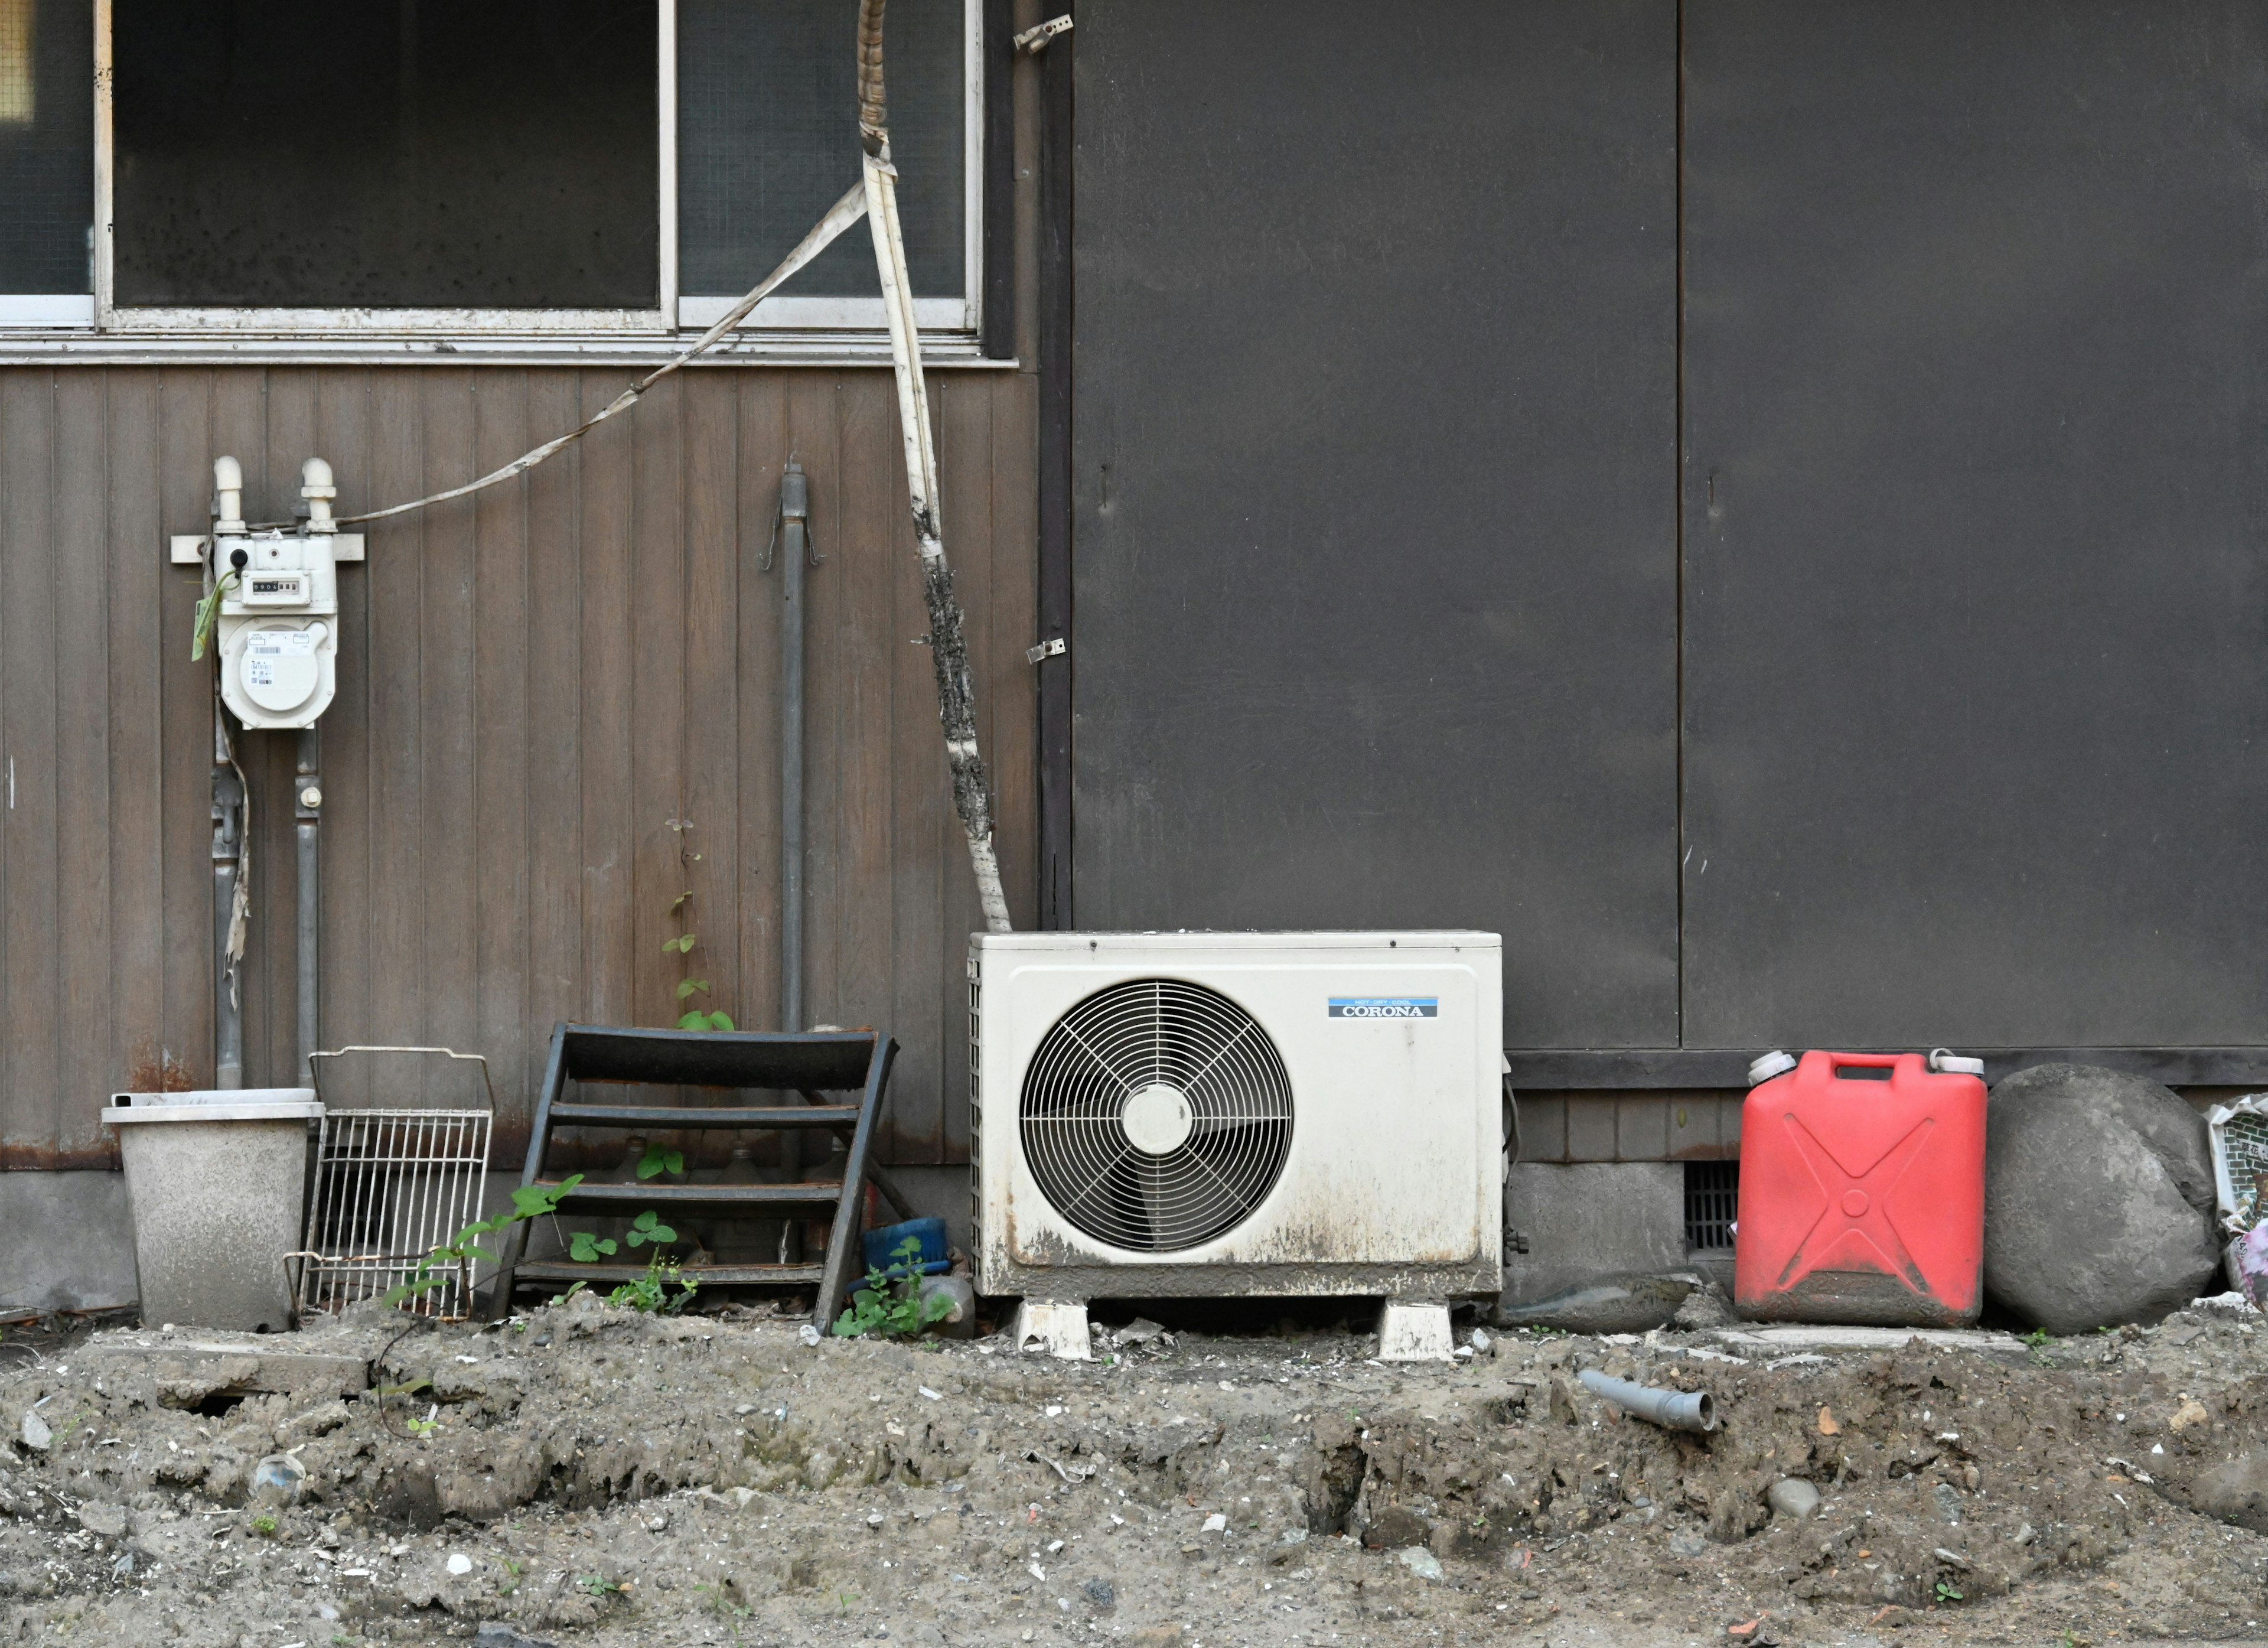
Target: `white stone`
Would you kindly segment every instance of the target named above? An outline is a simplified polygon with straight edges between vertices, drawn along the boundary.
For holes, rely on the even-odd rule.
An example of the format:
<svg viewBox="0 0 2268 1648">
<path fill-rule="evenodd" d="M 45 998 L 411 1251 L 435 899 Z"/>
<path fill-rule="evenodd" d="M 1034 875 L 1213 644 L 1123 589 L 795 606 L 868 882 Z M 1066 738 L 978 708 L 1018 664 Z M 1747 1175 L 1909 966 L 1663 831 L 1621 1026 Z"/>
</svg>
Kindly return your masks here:
<svg viewBox="0 0 2268 1648">
<path fill-rule="evenodd" d="M 1797 1520 L 1807 1519 L 1817 1512 L 1822 1497 L 1819 1490 L 1812 1482 L 1801 1479 L 1783 1477 L 1772 1483 L 1767 1493 L 1767 1501 L 1775 1516 Z"/>
<path fill-rule="evenodd" d="M 463 1576 L 470 1573 L 474 1566 L 472 1559 L 463 1553 L 453 1553 L 447 1558 L 446 1570 L 452 1576 Z"/>
</svg>

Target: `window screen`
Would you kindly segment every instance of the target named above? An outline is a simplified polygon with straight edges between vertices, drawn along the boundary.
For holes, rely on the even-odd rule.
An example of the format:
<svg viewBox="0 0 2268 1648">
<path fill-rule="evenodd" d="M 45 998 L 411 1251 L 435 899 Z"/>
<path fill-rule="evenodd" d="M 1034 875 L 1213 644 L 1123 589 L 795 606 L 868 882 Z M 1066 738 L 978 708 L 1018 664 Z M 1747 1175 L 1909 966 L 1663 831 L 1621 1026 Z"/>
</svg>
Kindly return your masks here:
<svg viewBox="0 0 2268 1648">
<path fill-rule="evenodd" d="M 652 308 L 658 302 L 657 12 L 653 0 L 114 0 L 115 291 L 120 305 Z"/>
<path fill-rule="evenodd" d="M 855 50 L 858 6 L 850 0 L 680 0 L 677 7 L 681 290 L 713 297 L 743 293 L 773 268 L 859 176 Z M 920 298 L 961 298 L 965 285 L 964 0 L 892 0 L 886 13 L 885 55 L 890 134 L 913 290 Z M 863 227 L 843 237 L 782 290 L 800 296 L 879 296 L 870 232 Z"/>
<path fill-rule="evenodd" d="M 0 294 L 85 294 L 92 291 L 90 240 L 93 196 L 93 57 L 92 0 L 0 0 Z"/>
</svg>

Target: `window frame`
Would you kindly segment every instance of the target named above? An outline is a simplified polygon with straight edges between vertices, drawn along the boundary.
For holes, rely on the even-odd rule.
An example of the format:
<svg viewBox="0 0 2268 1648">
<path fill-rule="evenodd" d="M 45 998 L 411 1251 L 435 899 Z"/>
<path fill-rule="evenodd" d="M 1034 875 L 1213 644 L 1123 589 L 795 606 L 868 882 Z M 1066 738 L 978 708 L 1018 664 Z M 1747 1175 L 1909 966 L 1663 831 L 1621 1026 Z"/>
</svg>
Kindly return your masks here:
<svg viewBox="0 0 2268 1648">
<path fill-rule="evenodd" d="M 94 0 L 94 181 L 92 294 L 0 295 L 0 346 L 43 339 L 84 347 L 93 342 L 223 342 L 233 352 L 252 342 L 432 346 L 449 338 L 560 346 L 580 341 L 631 346 L 670 342 L 715 323 L 741 294 L 688 294 L 679 291 L 678 99 L 675 0 L 658 0 L 656 163 L 657 305 L 643 309 L 567 308 L 120 305 L 115 302 L 112 0 Z M 959 0 L 963 11 L 962 93 L 964 126 L 962 296 L 917 299 L 916 322 L 953 352 L 976 352 L 983 335 L 987 265 L 987 83 L 983 49 L 991 0 Z M 831 345 L 860 352 L 886 331 L 881 298 L 779 296 L 769 298 L 736 329 L 732 342 L 804 354 Z"/>
</svg>

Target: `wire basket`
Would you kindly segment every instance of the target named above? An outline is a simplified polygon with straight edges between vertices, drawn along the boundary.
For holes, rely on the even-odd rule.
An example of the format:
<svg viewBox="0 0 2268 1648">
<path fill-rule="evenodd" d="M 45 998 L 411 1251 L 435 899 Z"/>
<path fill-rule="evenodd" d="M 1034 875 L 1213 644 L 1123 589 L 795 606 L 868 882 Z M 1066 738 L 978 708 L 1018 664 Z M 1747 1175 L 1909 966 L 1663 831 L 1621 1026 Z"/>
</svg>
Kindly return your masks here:
<svg viewBox="0 0 2268 1648">
<path fill-rule="evenodd" d="M 479 1216 L 489 1157 L 495 1100 L 484 1058 L 444 1048 L 356 1047 L 311 1055 L 311 1075 L 320 1097 L 323 1062 L 358 1054 L 441 1058 L 478 1067 L 485 1104 L 479 1107 L 327 1107 L 320 1125 L 315 1184 L 298 1279 L 299 1313 L 335 1313 L 379 1296 L 409 1280 L 421 1261 Z M 447 1269 L 440 1285 L 402 1301 L 403 1310 L 444 1321 L 464 1320 L 473 1308 L 468 1266 Z M 414 1088 L 425 1085 L 422 1068 Z"/>
</svg>

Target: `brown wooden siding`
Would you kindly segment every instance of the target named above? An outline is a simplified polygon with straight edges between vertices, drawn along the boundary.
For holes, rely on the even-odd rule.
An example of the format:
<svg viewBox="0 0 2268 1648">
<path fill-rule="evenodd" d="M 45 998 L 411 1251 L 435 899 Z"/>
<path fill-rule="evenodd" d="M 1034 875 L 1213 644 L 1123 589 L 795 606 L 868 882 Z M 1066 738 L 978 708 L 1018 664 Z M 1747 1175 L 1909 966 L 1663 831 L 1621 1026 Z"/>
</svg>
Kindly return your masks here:
<svg viewBox="0 0 2268 1648">
<path fill-rule="evenodd" d="M 786 458 L 809 471 L 820 566 L 809 580 L 807 1011 L 814 1021 L 887 1026 L 901 1041 L 887 1150 L 900 1162 L 966 1157 L 961 957 L 979 916 L 946 784 L 903 480 L 893 388 L 887 372 L 730 369 L 690 372 L 521 482 L 372 529 L 366 565 L 342 569 L 339 697 L 324 720 L 323 1042 L 438 1043 L 484 1053 L 494 1066 L 505 1159 L 515 1159 L 553 1021 L 674 1022 L 672 900 L 691 889 L 696 975 L 744 1027 L 773 1026 L 777 1008 L 777 574 L 760 571 Z M 532 368 L 18 368 L 0 370 L 0 742 L 11 768 L 0 851 L 0 1166 L 93 1165 L 112 1159 L 97 1117 L 105 1096 L 174 1061 L 197 1085 L 211 1081 L 210 666 L 188 658 L 196 573 L 165 564 L 165 534 L 204 528 L 214 454 L 241 458 L 254 519 L 288 514 L 304 457 L 331 460 L 343 513 L 423 494 L 499 464 L 614 398 L 627 372 Z M 978 370 L 933 375 L 946 537 L 965 602 L 1012 909 L 1024 925 L 1033 905 L 1034 400 L 1027 374 Z M 294 873 L 288 733 L 241 739 L 254 800 L 254 924 L 245 1013 L 247 1084 L 293 1083 Z"/>
</svg>

